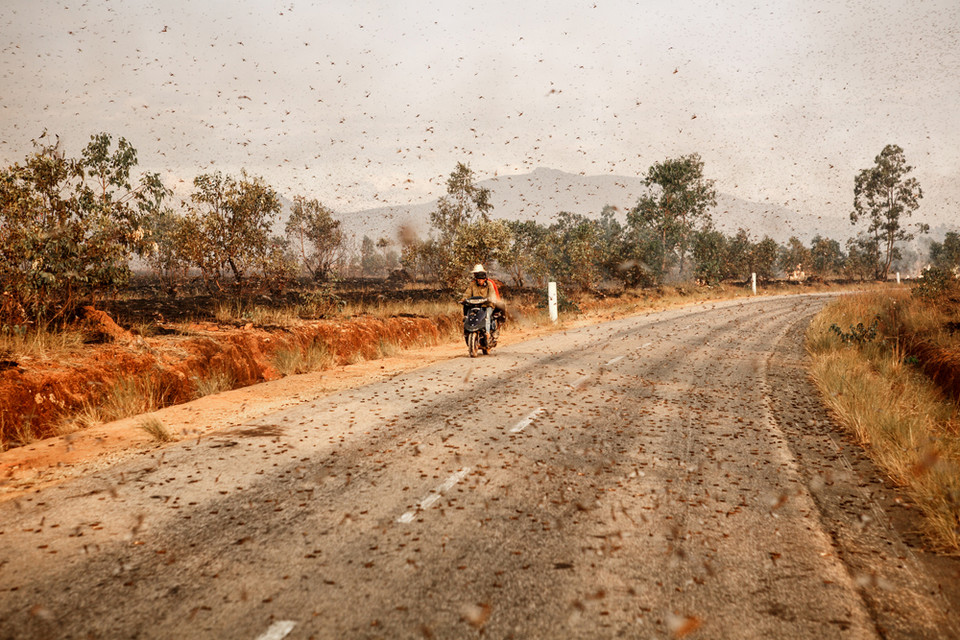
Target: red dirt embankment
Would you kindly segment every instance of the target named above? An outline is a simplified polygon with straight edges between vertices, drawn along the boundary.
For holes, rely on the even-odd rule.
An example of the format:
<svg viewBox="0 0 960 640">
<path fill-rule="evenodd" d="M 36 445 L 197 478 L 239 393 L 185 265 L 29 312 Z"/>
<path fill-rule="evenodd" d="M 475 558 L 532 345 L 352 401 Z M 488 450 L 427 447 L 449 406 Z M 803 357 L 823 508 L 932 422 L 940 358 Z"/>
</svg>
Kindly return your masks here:
<svg viewBox="0 0 960 640">
<path fill-rule="evenodd" d="M 201 382 L 212 375 L 232 381 L 233 389 L 282 377 L 275 360 L 281 351 L 305 351 L 320 345 L 337 365 L 382 356 L 384 344 L 404 348 L 437 344 L 459 326 L 459 316 L 381 318 L 362 317 L 343 321 L 318 321 L 287 328 L 222 327 L 214 323 L 193 324 L 180 334 L 148 338 L 130 335 L 100 312 L 88 313 L 88 322 L 94 322 L 110 342 L 89 346 L 61 361 L 21 359 L 16 366 L 0 372 L 0 450 L 33 439 L 60 434 L 68 418 L 88 407 L 102 406 L 123 382 L 143 394 L 152 394 L 159 408 L 196 399 Z"/>
</svg>

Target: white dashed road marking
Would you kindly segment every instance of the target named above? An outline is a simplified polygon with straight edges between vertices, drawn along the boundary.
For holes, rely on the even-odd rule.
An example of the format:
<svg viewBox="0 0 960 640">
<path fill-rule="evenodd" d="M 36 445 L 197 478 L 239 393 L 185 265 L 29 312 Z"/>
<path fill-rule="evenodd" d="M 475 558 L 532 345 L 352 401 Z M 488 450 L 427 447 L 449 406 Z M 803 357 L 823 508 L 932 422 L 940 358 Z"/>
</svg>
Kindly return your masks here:
<svg viewBox="0 0 960 640">
<path fill-rule="evenodd" d="M 272 624 L 264 633 L 258 636 L 257 640 L 281 640 L 287 636 L 297 624 L 293 621 L 277 621 Z"/>
<path fill-rule="evenodd" d="M 414 510 L 406 512 L 398 518 L 397 522 L 402 523 L 411 523 L 416 517 L 417 513 L 430 507 L 438 501 L 444 493 L 452 488 L 465 477 L 471 470 L 470 466 L 457 472 L 452 475 L 423 499 Z"/>
<path fill-rule="evenodd" d="M 530 413 L 530 414 L 520 421 L 513 427 L 510 430 L 511 433 L 518 433 L 522 431 L 533 422 L 535 418 L 545 411 L 543 408 L 538 408 Z"/>
<path fill-rule="evenodd" d="M 610 366 L 620 361 L 626 357 L 622 355 L 612 359 L 605 364 L 605 366 Z"/>
<path fill-rule="evenodd" d="M 581 377 L 570 386 L 574 389 L 579 389 L 587 383 L 591 379 L 591 375 L 585 375 Z"/>
</svg>

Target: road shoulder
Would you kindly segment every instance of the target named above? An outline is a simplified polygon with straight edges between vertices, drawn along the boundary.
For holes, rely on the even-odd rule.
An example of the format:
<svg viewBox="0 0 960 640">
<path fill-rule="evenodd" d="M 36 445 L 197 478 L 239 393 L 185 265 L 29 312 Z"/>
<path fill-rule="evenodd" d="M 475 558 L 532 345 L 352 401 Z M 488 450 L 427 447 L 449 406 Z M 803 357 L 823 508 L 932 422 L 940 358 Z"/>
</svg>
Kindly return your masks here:
<svg viewBox="0 0 960 640">
<path fill-rule="evenodd" d="M 807 374 L 803 344 L 806 321 L 798 321 L 790 326 L 779 341 L 767 364 L 767 378 L 773 416 L 801 466 L 804 479 L 818 507 L 823 525 L 871 611 L 881 637 L 929 638 L 960 637 L 960 626 L 954 612 L 960 609 L 960 559 L 937 554 L 926 549 L 924 539 L 918 534 L 920 514 L 881 473 L 851 436 L 834 423 Z"/>
</svg>

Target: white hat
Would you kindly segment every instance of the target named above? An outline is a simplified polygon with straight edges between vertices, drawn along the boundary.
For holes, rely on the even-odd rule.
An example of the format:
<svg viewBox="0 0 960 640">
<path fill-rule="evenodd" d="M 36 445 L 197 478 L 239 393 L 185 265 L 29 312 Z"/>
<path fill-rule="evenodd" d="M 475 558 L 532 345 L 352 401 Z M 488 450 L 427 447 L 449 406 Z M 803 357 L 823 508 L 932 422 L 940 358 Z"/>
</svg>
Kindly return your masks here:
<svg viewBox="0 0 960 640">
<path fill-rule="evenodd" d="M 476 274 L 477 273 L 485 273 L 486 271 L 482 265 L 482 264 L 477 263 L 474 267 L 473 266 L 472 273 Z"/>
</svg>

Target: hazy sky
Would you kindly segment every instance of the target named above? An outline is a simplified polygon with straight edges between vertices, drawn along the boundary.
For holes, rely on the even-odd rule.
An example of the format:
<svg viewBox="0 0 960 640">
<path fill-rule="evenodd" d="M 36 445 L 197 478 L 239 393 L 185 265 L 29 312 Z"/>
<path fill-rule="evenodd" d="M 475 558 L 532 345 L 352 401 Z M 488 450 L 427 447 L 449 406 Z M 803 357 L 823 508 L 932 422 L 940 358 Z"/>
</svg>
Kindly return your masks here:
<svg viewBox="0 0 960 640">
<path fill-rule="evenodd" d="M 870 1 L 665 1 L 553 0 L 549 2 L 367 1 L 360 2 L 180 1 L 92 1 L 3 0 L 0 21 L 0 162 L 22 161 L 44 129 L 60 135 L 68 154 L 77 156 L 91 134 L 102 131 L 127 138 L 139 151 L 140 167 L 190 182 L 196 174 L 216 170 L 261 175 L 285 195 L 315 196 L 339 212 L 381 205 L 417 202 L 443 194 L 443 182 L 458 160 L 467 162 L 481 178 L 545 166 L 574 173 L 640 175 L 656 160 L 698 151 L 721 191 L 753 200 L 776 202 L 810 213 L 846 216 L 851 208 L 853 179 L 889 142 L 901 145 L 926 192 L 921 212 L 957 223 L 960 166 L 960 4 L 957 0 Z"/>
</svg>

